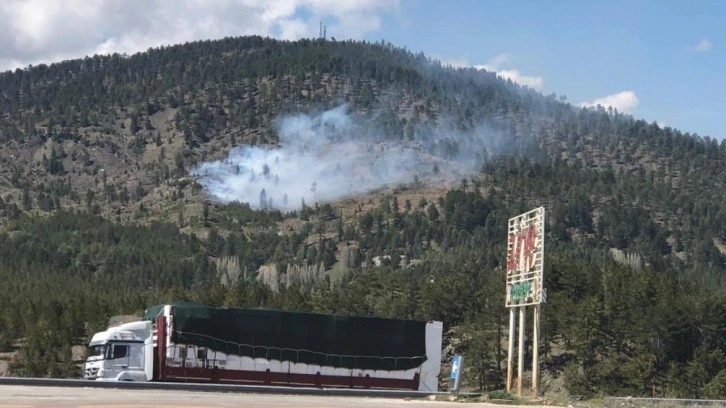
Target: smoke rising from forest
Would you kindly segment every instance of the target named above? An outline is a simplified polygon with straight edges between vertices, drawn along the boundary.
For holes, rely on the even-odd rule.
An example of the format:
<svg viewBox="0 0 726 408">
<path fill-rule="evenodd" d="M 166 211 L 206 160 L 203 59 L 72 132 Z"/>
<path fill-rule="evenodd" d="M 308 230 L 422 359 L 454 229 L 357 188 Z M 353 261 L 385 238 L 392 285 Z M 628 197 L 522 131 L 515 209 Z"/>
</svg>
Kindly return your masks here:
<svg viewBox="0 0 726 408">
<path fill-rule="evenodd" d="M 400 135 L 392 136 L 381 130 L 374 118 L 361 119 L 348 111 L 344 105 L 318 114 L 300 114 L 283 117 L 278 123 L 279 145 L 274 147 L 244 145 L 232 149 L 225 160 L 206 162 L 193 169 L 192 173 L 210 196 L 223 203 L 237 201 L 249 204 L 254 209 L 299 210 L 303 203 L 311 205 L 315 202 L 324 202 L 362 194 L 389 185 L 413 182 L 417 177 L 422 181 L 438 172 L 438 178 L 454 174 L 463 176 L 479 169 L 484 160 L 494 152 L 501 141 L 491 130 L 481 128 L 465 134 L 411 127 L 407 136 L 399 129 Z"/>
</svg>

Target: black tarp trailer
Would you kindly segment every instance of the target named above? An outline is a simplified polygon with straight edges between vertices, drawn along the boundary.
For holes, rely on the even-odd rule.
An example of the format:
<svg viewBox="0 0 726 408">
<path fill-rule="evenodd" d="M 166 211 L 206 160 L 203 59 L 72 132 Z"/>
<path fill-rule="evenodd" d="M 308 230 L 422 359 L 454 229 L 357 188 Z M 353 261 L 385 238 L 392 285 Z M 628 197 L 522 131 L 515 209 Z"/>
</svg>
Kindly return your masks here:
<svg viewBox="0 0 726 408">
<path fill-rule="evenodd" d="M 399 389 L 437 391 L 441 357 L 442 322 L 406 320 L 255 309 L 216 307 L 196 303 L 176 302 L 169 304 L 153 306 L 146 310 L 143 319 L 155 322 L 154 381 L 183 381 L 265 385 Z"/>
</svg>

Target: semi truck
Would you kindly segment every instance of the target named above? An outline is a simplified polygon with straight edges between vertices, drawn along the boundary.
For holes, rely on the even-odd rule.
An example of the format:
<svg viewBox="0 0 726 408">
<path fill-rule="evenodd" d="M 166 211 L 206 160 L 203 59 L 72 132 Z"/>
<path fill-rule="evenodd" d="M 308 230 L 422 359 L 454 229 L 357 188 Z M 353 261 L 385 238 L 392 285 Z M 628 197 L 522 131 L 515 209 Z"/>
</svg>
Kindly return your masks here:
<svg viewBox="0 0 726 408">
<path fill-rule="evenodd" d="M 88 347 L 89 351 L 84 367 L 84 378 L 97 381 L 148 381 L 209 383 L 281 386 L 334 387 L 413 390 L 434 392 L 438 390 L 441 363 L 443 324 L 439 321 L 421 321 L 255 309 L 216 307 L 190 302 L 173 302 L 149 307 L 139 320 L 114 326 L 93 335 Z"/>
</svg>

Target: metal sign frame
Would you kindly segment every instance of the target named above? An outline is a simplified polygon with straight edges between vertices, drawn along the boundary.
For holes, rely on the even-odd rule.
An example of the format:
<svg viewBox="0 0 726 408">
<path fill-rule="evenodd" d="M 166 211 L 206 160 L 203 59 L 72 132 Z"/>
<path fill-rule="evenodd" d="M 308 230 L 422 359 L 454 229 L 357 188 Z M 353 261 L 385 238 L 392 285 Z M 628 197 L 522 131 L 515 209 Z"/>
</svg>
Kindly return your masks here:
<svg viewBox="0 0 726 408">
<path fill-rule="evenodd" d="M 543 206 L 509 219 L 507 255 L 507 269 L 505 303 L 507 307 L 514 307 L 534 305 L 546 302 L 546 294 L 543 288 L 544 240 L 544 231 L 545 211 Z"/>
</svg>

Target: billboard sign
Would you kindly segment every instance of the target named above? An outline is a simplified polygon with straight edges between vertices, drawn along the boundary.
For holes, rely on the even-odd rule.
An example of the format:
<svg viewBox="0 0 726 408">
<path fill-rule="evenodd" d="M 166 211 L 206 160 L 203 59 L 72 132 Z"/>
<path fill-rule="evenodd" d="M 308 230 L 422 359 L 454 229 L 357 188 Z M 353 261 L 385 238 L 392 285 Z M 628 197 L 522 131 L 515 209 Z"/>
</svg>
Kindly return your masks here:
<svg viewBox="0 0 726 408">
<path fill-rule="evenodd" d="M 506 287 L 506 307 L 514 307 L 539 304 L 546 301 L 546 296 L 543 286 L 544 225 L 545 211 L 543 206 L 509 219 L 508 231 Z"/>
</svg>

